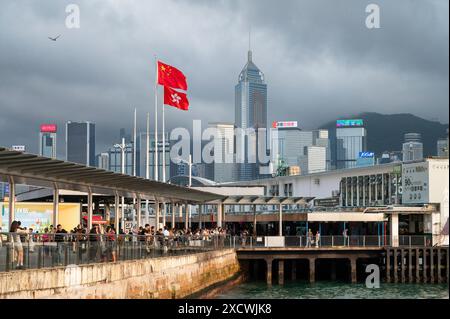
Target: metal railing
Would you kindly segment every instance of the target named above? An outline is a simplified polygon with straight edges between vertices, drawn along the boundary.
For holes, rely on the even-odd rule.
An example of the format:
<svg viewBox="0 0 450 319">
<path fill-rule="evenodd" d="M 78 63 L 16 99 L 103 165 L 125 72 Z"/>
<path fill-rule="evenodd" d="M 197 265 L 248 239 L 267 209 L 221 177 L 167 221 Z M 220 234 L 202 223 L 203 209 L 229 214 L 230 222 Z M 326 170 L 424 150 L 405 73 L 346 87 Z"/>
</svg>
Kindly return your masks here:
<svg viewBox="0 0 450 319">
<path fill-rule="evenodd" d="M 183 255 L 225 248 L 229 248 L 230 241 L 223 235 L 210 235 L 206 236 L 184 235 L 167 236 L 157 235 L 144 235 L 110 234 L 103 235 L 93 234 L 34 234 L 0 233 L 0 272 L 24 269 L 35 269 L 61 266 L 120 261 Z"/>
<path fill-rule="evenodd" d="M 316 249 L 323 248 L 343 249 L 354 247 L 392 247 L 391 236 L 372 235 L 358 236 L 342 236 L 337 235 L 316 237 L 298 236 L 254 236 L 246 235 L 242 236 L 220 235 L 176 235 L 170 236 L 148 235 L 110 234 L 103 235 L 93 234 L 34 234 L 0 233 L 0 272 L 22 269 L 36 269 L 50 267 L 130 260 L 182 255 L 227 248 L 237 249 L 242 248 L 275 247 L 306 248 Z M 393 240 L 398 243 L 398 247 L 431 247 L 431 237 L 427 235 L 401 235 Z M 271 238 L 275 238 L 275 242 L 270 242 Z"/>
<path fill-rule="evenodd" d="M 230 243 L 227 245 L 234 248 L 253 248 L 264 247 L 319 248 L 334 248 L 336 249 L 358 247 L 362 248 L 379 247 L 392 247 L 391 236 L 373 235 L 364 235 L 344 236 L 340 235 L 324 236 L 320 236 L 317 241 L 315 236 L 309 238 L 304 236 L 284 236 L 272 244 L 266 239 L 271 238 L 275 238 L 278 236 L 259 236 L 255 237 L 249 236 L 234 236 L 234 238 L 230 238 Z M 427 235 L 403 235 L 398 237 L 398 247 L 431 247 L 431 237 Z"/>
</svg>

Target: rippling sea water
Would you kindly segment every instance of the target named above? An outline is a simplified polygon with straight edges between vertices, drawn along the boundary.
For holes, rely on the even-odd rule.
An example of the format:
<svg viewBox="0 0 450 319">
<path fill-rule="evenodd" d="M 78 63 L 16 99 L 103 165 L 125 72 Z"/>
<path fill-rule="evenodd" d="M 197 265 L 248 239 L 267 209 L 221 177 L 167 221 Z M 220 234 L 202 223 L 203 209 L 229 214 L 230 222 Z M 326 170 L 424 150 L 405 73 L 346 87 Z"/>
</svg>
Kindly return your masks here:
<svg viewBox="0 0 450 319">
<path fill-rule="evenodd" d="M 381 284 L 379 289 L 369 289 L 363 284 L 356 284 L 329 282 L 317 282 L 313 284 L 307 283 L 287 283 L 283 286 L 273 285 L 272 287 L 268 287 L 265 282 L 250 282 L 243 283 L 217 296 L 218 299 L 449 299 L 449 289 L 447 284 L 395 284 L 389 283 Z"/>
</svg>

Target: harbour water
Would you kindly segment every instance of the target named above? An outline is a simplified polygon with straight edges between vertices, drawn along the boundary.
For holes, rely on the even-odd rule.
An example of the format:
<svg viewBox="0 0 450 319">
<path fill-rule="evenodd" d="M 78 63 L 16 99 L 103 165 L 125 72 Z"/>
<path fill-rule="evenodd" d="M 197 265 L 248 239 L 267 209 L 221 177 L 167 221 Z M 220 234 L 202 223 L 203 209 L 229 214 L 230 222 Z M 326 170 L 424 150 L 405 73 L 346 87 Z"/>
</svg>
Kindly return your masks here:
<svg viewBox="0 0 450 319">
<path fill-rule="evenodd" d="M 313 284 L 305 282 L 286 283 L 284 286 L 275 285 L 268 287 L 265 282 L 246 282 L 216 296 L 219 299 L 449 299 L 449 289 L 447 284 L 402 284 L 384 283 L 380 285 L 380 288 L 374 289 L 367 288 L 364 283 L 356 284 L 329 282 L 317 282 Z"/>
</svg>

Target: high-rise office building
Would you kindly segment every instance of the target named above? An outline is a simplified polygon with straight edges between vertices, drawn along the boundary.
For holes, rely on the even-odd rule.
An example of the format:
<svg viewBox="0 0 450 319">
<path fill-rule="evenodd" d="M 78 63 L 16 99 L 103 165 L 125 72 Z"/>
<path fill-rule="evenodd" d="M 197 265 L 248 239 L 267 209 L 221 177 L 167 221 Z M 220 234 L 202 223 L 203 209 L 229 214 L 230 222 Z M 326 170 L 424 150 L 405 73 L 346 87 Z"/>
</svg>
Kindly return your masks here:
<svg viewBox="0 0 450 319">
<path fill-rule="evenodd" d="M 96 167 L 101 169 L 108 170 L 109 170 L 109 153 L 104 152 L 106 153 L 101 153 L 96 155 Z"/>
<path fill-rule="evenodd" d="M 326 171 L 326 147 L 314 146 L 305 147 L 304 154 L 300 159 L 300 169 L 302 174 L 310 174 L 315 173 L 322 172 Z"/>
<path fill-rule="evenodd" d="M 137 135 L 136 147 L 137 156 L 136 160 L 137 170 L 137 175 L 146 178 L 146 165 L 147 133 L 142 132 Z M 155 180 L 155 144 L 154 133 L 150 133 L 149 168 L 149 179 Z M 169 133 L 165 132 L 165 163 L 166 181 L 169 181 L 171 169 L 170 152 L 171 142 L 169 139 Z M 163 173 L 163 160 L 162 135 L 161 132 L 158 136 L 158 180 L 162 181 Z"/>
<path fill-rule="evenodd" d="M 234 125 L 229 123 L 210 123 L 209 128 L 215 129 L 214 148 L 214 153 L 213 162 L 207 165 L 207 174 L 208 178 L 217 182 L 229 182 L 237 180 L 237 171 L 235 163 L 234 148 Z"/>
<path fill-rule="evenodd" d="M 95 166 L 95 124 L 87 121 L 85 122 L 72 122 L 70 121 L 66 123 L 66 160 L 72 162 L 81 164 L 89 166 Z"/>
<path fill-rule="evenodd" d="M 326 170 L 330 170 L 331 168 L 331 148 L 329 136 L 329 131 L 325 129 L 321 129 L 317 130 L 313 130 L 313 144 L 314 146 L 325 147 L 326 151 Z"/>
<path fill-rule="evenodd" d="M 258 163 L 258 155 L 255 162 L 250 155 L 252 153 L 256 155 L 258 150 L 257 146 L 264 147 L 266 144 L 267 134 L 264 141 L 260 141 L 257 134 L 258 129 L 267 129 L 267 86 L 265 82 L 264 74 L 260 70 L 252 61 L 252 51 L 248 50 L 248 60 L 239 76 L 238 83 L 235 87 L 235 127 L 240 128 L 244 130 L 249 129 L 254 129 L 256 133 L 245 136 L 238 134 L 237 138 L 241 139 L 243 144 L 243 150 L 246 152 L 242 156 L 245 162 L 237 164 L 238 170 L 238 180 L 250 180 L 258 178 L 260 165 L 269 163 Z"/>
<path fill-rule="evenodd" d="M 57 124 L 40 124 L 39 143 L 39 155 L 45 157 L 52 158 L 56 158 L 56 142 Z"/>
<path fill-rule="evenodd" d="M 122 173 L 122 151 L 121 147 L 117 146 L 122 143 L 118 143 L 108 149 L 109 170 L 118 173 Z M 124 170 L 125 168 L 124 174 L 133 176 L 133 143 L 125 143 L 124 162 L 125 160 Z"/>
<path fill-rule="evenodd" d="M 336 166 L 338 169 L 347 168 L 352 168 L 356 166 L 356 162 L 359 157 L 359 152 L 365 152 L 367 147 L 367 133 L 362 119 L 351 119 L 349 120 L 338 120 L 336 123 Z"/>
<path fill-rule="evenodd" d="M 402 146 L 403 160 L 404 162 L 409 161 L 423 160 L 423 145 L 420 133 L 408 133 L 404 135 L 404 142 Z"/>
</svg>

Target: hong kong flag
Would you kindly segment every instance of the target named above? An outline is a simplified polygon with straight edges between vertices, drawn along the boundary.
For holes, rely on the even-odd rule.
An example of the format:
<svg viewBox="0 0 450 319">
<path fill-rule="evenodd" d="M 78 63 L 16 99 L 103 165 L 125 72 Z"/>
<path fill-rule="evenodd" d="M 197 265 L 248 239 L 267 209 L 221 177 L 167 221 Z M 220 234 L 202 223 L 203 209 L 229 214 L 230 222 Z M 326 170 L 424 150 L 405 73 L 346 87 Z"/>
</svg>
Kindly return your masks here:
<svg viewBox="0 0 450 319">
<path fill-rule="evenodd" d="M 182 72 L 176 68 L 158 61 L 158 84 L 172 88 L 184 90 L 186 91 L 188 88 L 186 78 Z"/>
<path fill-rule="evenodd" d="M 165 86 L 164 89 L 164 104 L 176 107 L 176 108 L 187 111 L 189 108 L 189 102 L 185 93 L 181 93 L 176 91 L 169 87 Z"/>
</svg>

